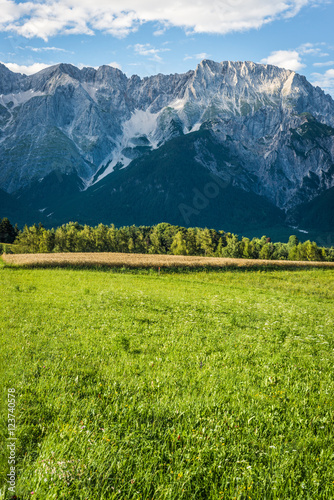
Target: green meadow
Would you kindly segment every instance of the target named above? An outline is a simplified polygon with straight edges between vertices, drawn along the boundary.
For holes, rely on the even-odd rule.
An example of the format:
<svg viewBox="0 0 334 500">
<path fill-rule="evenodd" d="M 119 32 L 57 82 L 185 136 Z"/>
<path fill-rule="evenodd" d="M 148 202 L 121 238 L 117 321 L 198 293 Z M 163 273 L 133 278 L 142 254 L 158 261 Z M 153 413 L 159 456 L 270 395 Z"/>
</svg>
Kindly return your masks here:
<svg viewBox="0 0 334 500">
<path fill-rule="evenodd" d="M 0 265 L 1 301 L 0 308 L 2 401 L 1 420 L 2 443 L 7 441 L 7 389 L 15 389 L 15 458 L 17 499 L 132 500 L 286 499 L 334 499 L 334 311 L 334 271 L 329 269 L 287 270 L 238 270 L 158 273 L 154 270 L 121 271 L 90 269 L 21 269 Z M 4 443 L 1 452 L 1 499 L 13 498 L 7 483 L 9 450 Z"/>
</svg>

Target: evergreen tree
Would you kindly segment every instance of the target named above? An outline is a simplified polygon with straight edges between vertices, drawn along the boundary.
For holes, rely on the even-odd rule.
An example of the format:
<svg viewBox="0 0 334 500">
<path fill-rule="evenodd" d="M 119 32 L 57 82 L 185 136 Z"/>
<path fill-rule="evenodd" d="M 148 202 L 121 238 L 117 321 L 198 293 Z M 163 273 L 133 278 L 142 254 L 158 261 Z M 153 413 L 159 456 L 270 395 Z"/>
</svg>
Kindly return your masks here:
<svg viewBox="0 0 334 500">
<path fill-rule="evenodd" d="M 255 237 L 256 238 L 253 238 L 251 242 L 252 246 L 253 257 L 254 259 L 258 259 L 262 246 L 261 240 L 260 239 Z"/>
<path fill-rule="evenodd" d="M 296 237 L 298 236 L 292 235 L 289 238 L 288 243 L 288 247 L 289 251 L 292 247 L 294 247 L 298 246 L 299 242 L 298 238 Z"/>
<path fill-rule="evenodd" d="M 215 256 L 220 257 L 222 256 L 223 246 L 223 240 L 224 239 L 220 238 L 215 252 Z"/>
<path fill-rule="evenodd" d="M 117 233 L 118 251 L 122 253 L 127 253 L 128 251 L 128 246 L 129 232 L 127 227 L 123 227 L 119 229 Z"/>
<path fill-rule="evenodd" d="M 207 228 L 203 229 L 205 230 L 201 230 L 197 233 L 198 237 L 199 245 L 203 252 L 205 256 L 212 256 L 214 252 L 214 247 L 210 230 Z"/>
<path fill-rule="evenodd" d="M 47 230 L 43 228 L 40 233 L 39 240 L 39 252 L 44 253 L 49 253 L 53 251 L 55 242 L 55 234 L 53 230 Z"/>
<path fill-rule="evenodd" d="M 250 259 L 254 258 L 254 250 L 253 245 L 249 238 L 242 238 L 243 247 L 242 250 L 242 257 L 245 258 Z"/>
<path fill-rule="evenodd" d="M 325 250 L 326 252 L 326 256 L 327 256 L 326 260 L 332 262 L 334 262 L 334 248 L 333 246 Z"/>
<path fill-rule="evenodd" d="M 198 249 L 196 237 L 196 230 L 193 228 L 189 228 L 187 231 L 186 236 L 186 240 L 187 254 L 190 255 L 198 255 Z"/>
<path fill-rule="evenodd" d="M 117 234 L 117 230 L 114 225 L 113 223 L 108 229 L 107 235 L 108 247 L 109 251 L 112 252 L 117 252 L 118 250 Z"/>
<path fill-rule="evenodd" d="M 135 245 L 135 252 L 143 254 L 148 253 L 148 250 L 146 242 L 146 237 L 145 232 L 146 234 L 146 228 L 138 228 L 138 230 L 136 234 Z"/>
<path fill-rule="evenodd" d="M 322 259 L 322 255 L 321 250 L 316 246 L 318 245 L 314 242 L 308 241 L 304 243 L 306 258 L 309 261 L 321 261 Z"/>
<path fill-rule="evenodd" d="M 76 222 L 77 223 L 70 222 L 64 227 L 66 251 L 70 252 L 74 252 L 77 251 L 78 236 L 83 227 Z"/>
<path fill-rule="evenodd" d="M 169 253 L 174 236 L 179 229 L 179 226 L 173 226 L 167 223 L 161 223 L 155 226 L 154 226 L 153 230 L 150 235 L 150 239 L 151 245 L 149 249 L 149 253 L 156 254 L 167 254 Z"/>
<path fill-rule="evenodd" d="M 278 242 L 280 243 L 274 243 L 274 248 L 273 252 L 272 259 L 277 260 L 286 260 L 288 257 L 288 247 L 286 243 L 282 243 Z"/>
<path fill-rule="evenodd" d="M 54 251 L 57 252 L 65 252 L 67 251 L 66 240 L 66 230 L 65 225 L 62 226 L 57 228 L 55 232 L 55 246 Z"/>
<path fill-rule="evenodd" d="M 104 226 L 101 222 L 94 230 L 95 251 L 100 252 L 106 252 L 110 251 L 110 248 L 108 238 L 108 226 Z"/>
<path fill-rule="evenodd" d="M 300 254 L 299 245 L 293 245 L 295 246 L 291 246 L 288 253 L 288 260 L 292 261 L 296 261 L 300 260 Z"/>
<path fill-rule="evenodd" d="M 272 259 L 273 250 L 273 246 L 272 244 L 268 242 L 269 243 L 265 243 L 262 247 L 259 254 L 259 258 L 262 259 L 268 260 Z"/>
<path fill-rule="evenodd" d="M 187 255 L 187 248 L 186 239 L 183 232 L 182 231 L 178 231 L 174 237 L 171 246 L 171 253 L 174 255 Z"/>
<path fill-rule="evenodd" d="M 4 243 L 8 243 L 10 244 L 14 243 L 15 239 L 17 235 L 17 229 L 14 228 L 7 217 L 6 219 L 6 217 L 1 220 L 0 218 L 0 242 Z"/>
<path fill-rule="evenodd" d="M 23 230 L 18 236 L 16 241 L 18 250 L 23 253 L 36 253 L 40 252 L 40 235 L 44 228 L 40 225 L 41 226 L 34 225 L 30 227 L 25 225 Z"/>
<path fill-rule="evenodd" d="M 128 249 L 129 253 L 134 253 L 135 247 L 135 245 L 132 237 L 130 237 L 128 241 Z"/>
<path fill-rule="evenodd" d="M 242 255 L 243 250 L 237 235 L 232 234 L 230 237 L 227 237 L 227 245 L 223 249 L 222 255 L 225 257 L 236 258 L 240 258 Z"/>
</svg>

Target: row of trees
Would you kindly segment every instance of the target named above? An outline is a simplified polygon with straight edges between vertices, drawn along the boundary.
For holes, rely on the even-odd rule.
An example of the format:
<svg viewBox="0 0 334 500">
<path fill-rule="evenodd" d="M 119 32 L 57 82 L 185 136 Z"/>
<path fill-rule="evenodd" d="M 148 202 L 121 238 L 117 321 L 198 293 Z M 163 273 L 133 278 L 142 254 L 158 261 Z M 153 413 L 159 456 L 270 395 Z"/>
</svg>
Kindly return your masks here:
<svg viewBox="0 0 334 500">
<path fill-rule="evenodd" d="M 326 248 L 318 247 L 316 243 L 309 241 L 300 244 L 296 236 L 290 236 L 288 243 L 274 243 L 267 237 L 249 239 L 244 237 L 239 239 L 237 235 L 205 228 L 185 228 L 164 223 L 153 226 L 130 226 L 118 228 L 101 224 L 95 227 L 71 222 L 55 229 L 46 229 L 41 224 L 27 227 L 20 231 L 15 240 L 15 250 L 22 253 L 57 252 L 113 252 L 211 256 L 241 258 L 289 260 L 334 261 L 334 248 Z"/>
</svg>

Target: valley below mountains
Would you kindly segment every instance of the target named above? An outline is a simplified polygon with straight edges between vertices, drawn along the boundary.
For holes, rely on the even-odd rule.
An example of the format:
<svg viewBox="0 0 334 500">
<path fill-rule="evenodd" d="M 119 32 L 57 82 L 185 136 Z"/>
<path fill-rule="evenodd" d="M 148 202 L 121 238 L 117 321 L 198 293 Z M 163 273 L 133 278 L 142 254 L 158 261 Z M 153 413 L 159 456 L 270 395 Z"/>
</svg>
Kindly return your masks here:
<svg viewBox="0 0 334 500">
<path fill-rule="evenodd" d="M 0 215 L 20 224 L 40 222 L 49 227 L 72 221 L 89 224 L 150 225 L 165 222 L 187 227 L 211 227 L 250 236 L 266 234 L 283 239 L 292 233 L 307 239 L 311 236 L 323 245 L 334 246 L 334 101 L 318 87 L 314 87 L 302 76 L 292 71 L 250 62 L 215 62 L 204 59 L 195 70 L 184 74 L 164 75 L 160 74 L 142 79 L 137 76 L 128 77 L 118 69 L 107 66 L 80 69 L 68 64 L 55 65 L 30 76 L 13 73 L 0 63 Z"/>
</svg>

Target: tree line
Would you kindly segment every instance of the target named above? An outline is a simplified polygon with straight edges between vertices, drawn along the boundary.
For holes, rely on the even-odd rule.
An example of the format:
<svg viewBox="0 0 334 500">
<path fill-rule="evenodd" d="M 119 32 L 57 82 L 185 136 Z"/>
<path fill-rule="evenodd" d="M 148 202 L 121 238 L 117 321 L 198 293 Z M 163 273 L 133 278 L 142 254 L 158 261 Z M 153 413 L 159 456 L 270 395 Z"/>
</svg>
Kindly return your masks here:
<svg viewBox="0 0 334 500">
<path fill-rule="evenodd" d="M 274 243 L 266 236 L 251 239 L 244 237 L 240 238 L 232 233 L 205 228 L 186 228 L 165 223 L 161 223 L 154 226 L 128 226 L 117 228 L 113 225 L 100 224 L 94 227 L 71 222 L 55 229 L 46 229 L 42 224 L 24 227 L 22 231 L 12 227 L 12 231 L 7 232 L 10 228 L 6 218 L 6 238 L 12 240 L 2 242 L 15 244 L 15 252 L 20 253 L 79 252 L 111 252 L 210 256 L 255 259 L 313 261 L 334 261 L 334 248 L 319 247 L 315 242 L 308 241 L 301 243 L 295 235 L 290 236 L 288 243 Z M 0 223 L 0 243 L 3 236 L 2 230 L 4 218 Z"/>
</svg>

